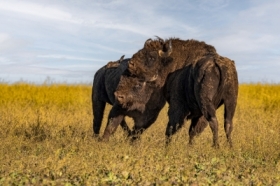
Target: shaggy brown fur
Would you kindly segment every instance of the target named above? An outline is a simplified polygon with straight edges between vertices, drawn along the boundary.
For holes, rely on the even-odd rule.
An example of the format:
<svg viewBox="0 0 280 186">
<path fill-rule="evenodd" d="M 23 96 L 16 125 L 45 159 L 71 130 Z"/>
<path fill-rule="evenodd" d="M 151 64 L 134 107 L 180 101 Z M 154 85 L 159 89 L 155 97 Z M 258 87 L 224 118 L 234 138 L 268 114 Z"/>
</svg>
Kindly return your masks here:
<svg viewBox="0 0 280 186">
<path fill-rule="evenodd" d="M 145 43 L 143 48 L 133 55 L 129 63 L 129 70 L 131 74 L 143 79 L 146 81 L 155 81 L 157 86 L 162 87 L 164 84 L 169 73 L 182 68 L 187 65 L 196 63 L 199 60 L 207 56 L 217 57 L 218 55 L 214 47 L 203 42 L 195 40 L 183 40 L 176 38 L 172 38 L 165 40 L 165 41 L 159 38 L 154 40 L 148 39 Z"/>
<path fill-rule="evenodd" d="M 223 104 L 225 108 L 224 121 L 224 126 L 229 144 L 232 145 L 231 137 L 232 125 L 232 120 L 237 102 L 238 88 L 238 83 L 237 74 L 234 62 L 227 58 L 219 56 L 212 57 L 210 56 L 198 60 L 198 61 L 172 73 L 168 77 L 164 87 L 163 88 L 157 87 L 152 84 L 144 82 L 139 78 L 123 77 L 121 81 L 126 82 L 125 87 L 118 87 L 115 94 L 117 99 L 120 97 L 123 101 L 121 103 L 125 105 L 127 99 L 131 103 L 136 102 L 140 110 L 145 106 L 148 98 L 151 103 L 150 95 L 152 91 L 157 91 L 159 96 L 163 93 L 169 104 L 169 109 L 168 113 L 169 119 L 168 125 L 166 129 L 166 135 L 169 139 L 178 129 L 182 127 L 185 118 L 192 120 L 189 132 L 191 144 L 194 136 L 202 132 L 207 125 L 208 120 L 213 133 L 213 142 L 214 146 L 219 146 L 218 139 L 218 124 L 216 116 L 216 109 Z"/>
</svg>

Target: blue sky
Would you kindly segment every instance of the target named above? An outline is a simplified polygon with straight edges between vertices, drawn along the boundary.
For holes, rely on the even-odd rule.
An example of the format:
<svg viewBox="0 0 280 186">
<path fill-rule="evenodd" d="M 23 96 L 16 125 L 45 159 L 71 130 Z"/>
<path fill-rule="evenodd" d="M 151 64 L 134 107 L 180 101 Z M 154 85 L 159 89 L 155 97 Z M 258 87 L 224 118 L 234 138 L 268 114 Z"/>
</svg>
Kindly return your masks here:
<svg viewBox="0 0 280 186">
<path fill-rule="evenodd" d="M 228 57 L 236 62 L 240 83 L 260 82 L 271 83 L 280 83 L 280 1 L 276 0 L 180 0 L 176 1 L 160 0 L 143 0 L 139 1 L 121 0 L 106 1 L 102 0 L 73 0 L 69 1 L 63 0 L 0 0 L 0 81 L 11 83 L 21 81 L 33 83 L 42 83 L 47 80 L 52 82 L 71 83 L 92 83 L 94 73 L 109 61 L 118 59 L 123 55 L 130 57 L 139 50 L 147 39 L 152 38 L 156 35 L 164 39 L 171 37 L 178 37 L 185 40 L 192 39 L 203 41 L 214 46 L 220 55 Z"/>
</svg>

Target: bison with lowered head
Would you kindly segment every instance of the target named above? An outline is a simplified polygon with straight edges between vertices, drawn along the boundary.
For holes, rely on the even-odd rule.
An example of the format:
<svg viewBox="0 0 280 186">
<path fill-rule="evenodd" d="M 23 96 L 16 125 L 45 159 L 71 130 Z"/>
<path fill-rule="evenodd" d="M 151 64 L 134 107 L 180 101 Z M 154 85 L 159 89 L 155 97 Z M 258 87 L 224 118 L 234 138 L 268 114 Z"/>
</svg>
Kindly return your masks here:
<svg viewBox="0 0 280 186">
<path fill-rule="evenodd" d="M 238 81 L 237 74 L 234 62 L 227 58 L 215 55 L 214 57 L 210 55 L 193 62 L 180 70 L 175 71 L 168 76 L 163 88 L 155 86 L 149 82 L 143 82 L 142 77 L 138 78 L 125 76 L 121 80 L 120 85 L 124 82 L 125 86 L 119 86 L 115 92 L 116 98 L 122 105 L 127 105 L 127 102 L 132 102 L 138 100 L 140 93 L 144 97 L 141 99 L 149 99 L 149 95 L 154 91 L 158 91 L 158 96 L 164 95 L 169 104 L 169 109 L 168 111 L 169 121 L 166 129 L 167 143 L 170 138 L 183 124 L 185 119 L 191 119 L 191 125 L 189 131 L 190 138 L 189 143 L 192 143 L 194 136 L 200 133 L 207 125 L 207 120 L 211 128 L 213 135 L 213 144 L 215 147 L 219 147 L 218 138 L 218 124 L 216 116 L 216 109 L 224 103 L 224 127 L 229 144 L 232 146 L 231 134 L 232 130 L 232 120 L 234 115 L 237 102 L 238 88 Z M 139 109 L 141 109 L 146 103 L 146 101 L 142 101 L 143 106 L 138 103 Z M 135 91 L 141 92 L 136 94 Z M 136 88 L 140 86 L 140 89 Z"/>
<path fill-rule="evenodd" d="M 121 123 L 122 128 L 129 132 L 127 133 L 134 138 L 135 135 L 142 132 L 152 124 L 156 119 L 160 111 L 165 104 L 165 100 L 163 96 L 157 96 L 157 92 L 151 93 L 150 92 L 149 97 L 157 104 L 150 103 L 148 99 L 144 101 L 148 103 L 144 105 L 138 105 L 138 101 L 142 102 L 145 100 L 138 99 L 137 101 L 131 102 L 127 101 L 121 105 L 115 101 L 115 97 L 114 93 L 119 83 L 122 74 L 127 70 L 128 66 L 129 59 L 123 59 L 124 57 L 123 55 L 118 61 L 110 62 L 95 73 L 93 82 L 92 93 L 93 124 L 93 129 L 95 136 L 98 136 L 99 134 L 104 112 L 105 107 L 106 103 L 113 105 L 108 117 L 108 122 L 107 127 L 104 134 L 104 138 L 107 139 L 110 133 L 116 130 L 117 126 Z M 124 119 L 125 116 L 129 116 L 132 117 L 135 123 L 132 131 L 130 131 Z M 138 87 L 138 84 L 134 84 L 136 92 L 141 88 L 142 82 L 140 82 Z M 129 79 L 130 82 L 133 79 Z M 151 90 L 145 89 L 149 91 Z"/>
</svg>

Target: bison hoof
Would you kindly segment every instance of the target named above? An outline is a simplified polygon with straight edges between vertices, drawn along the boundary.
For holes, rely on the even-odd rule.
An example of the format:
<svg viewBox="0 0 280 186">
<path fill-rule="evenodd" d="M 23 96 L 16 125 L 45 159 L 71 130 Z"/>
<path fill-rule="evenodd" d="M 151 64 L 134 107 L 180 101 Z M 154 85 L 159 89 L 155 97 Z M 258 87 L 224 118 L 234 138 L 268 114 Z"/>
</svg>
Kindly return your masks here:
<svg viewBox="0 0 280 186">
<path fill-rule="evenodd" d="M 107 138 L 103 136 L 104 137 L 99 137 L 98 140 L 98 142 L 108 142 L 109 140 L 109 138 Z"/>
<path fill-rule="evenodd" d="M 192 141 L 191 140 L 188 144 L 189 147 L 193 147 L 194 145 Z"/>
<path fill-rule="evenodd" d="M 216 149 L 219 149 L 219 144 L 213 144 L 213 146 L 212 147 Z"/>
<path fill-rule="evenodd" d="M 93 134 L 93 138 L 96 139 L 100 138 L 99 137 L 99 134 Z"/>
</svg>

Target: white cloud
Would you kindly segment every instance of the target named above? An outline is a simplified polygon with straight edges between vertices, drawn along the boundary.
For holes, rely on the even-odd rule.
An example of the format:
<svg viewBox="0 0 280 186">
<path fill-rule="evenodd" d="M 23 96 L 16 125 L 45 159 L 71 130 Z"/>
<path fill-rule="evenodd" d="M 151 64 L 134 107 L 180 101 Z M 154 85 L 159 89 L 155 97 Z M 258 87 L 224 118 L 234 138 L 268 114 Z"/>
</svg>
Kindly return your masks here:
<svg viewBox="0 0 280 186">
<path fill-rule="evenodd" d="M 228 6 L 229 2 L 229 0 L 213 0 L 215 1 L 211 0 L 200 0 L 199 3 L 199 7 L 203 9 L 203 10 L 212 11 L 219 11 L 221 9 L 226 8 L 224 7 Z"/>
<path fill-rule="evenodd" d="M 100 59 L 88 58 L 80 57 L 65 55 L 60 55 L 52 54 L 50 55 L 39 55 L 36 57 L 43 58 L 58 59 L 76 60 L 83 61 L 101 61 L 105 62 L 105 60 Z"/>
<path fill-rule="evenodd" d="M 57 7 L 48 6 L 45 4 L 37 4 L 28 2 L 18 1 L 0 1 L 0 10 L 5 11 L 11 11 L 15 13 L 25 14 L 29 15 L 43 18 L 47 19 L 51 19 L 61 21 L 78 22 L 78 20 L 73 20 L 71 14 L 62 10 L 57 8 Z"/>
<path fill-rule="evenodd" d="M 17 51 L 22 48 L 28 45 L 28 42 L 22 39 L 20 39 L 12 38 L 9 34 L 5 33 L 0 33 L 0 52 L 12 52 L 10 51 L 14 52 Z"/>
<path fill-rule="evenodd" d="M 210 41 L 212 43 L 217 47 L 215 48 L 221 48 L 222 52 L 227 51 L 227 53 L 246 53 L 250 54 L 254 53 L 259 52 L 265 48 L 265 47 L 269 47 L 275 40 L 273 39 L 275 39 L 272 35 L 268 35 L 264 34 L 257 36 L 252 35 L 252 32 L 244 31 L 241 30 L 236 33 L 228 34 L 227 35 L 215 38 Z"/>
<path fill-rule="evenodd" d="M 4 33 L 0 33 L 0 43 L 2 43 L 8 40 L 9 39 L 9 35 Z"/>
<path fill-rule="evenodd" d="M 0 63 L 1 65 L 6 64 L 10 64 L 11 61 L 5 57 L 0 57 Z"/>
</svg>

